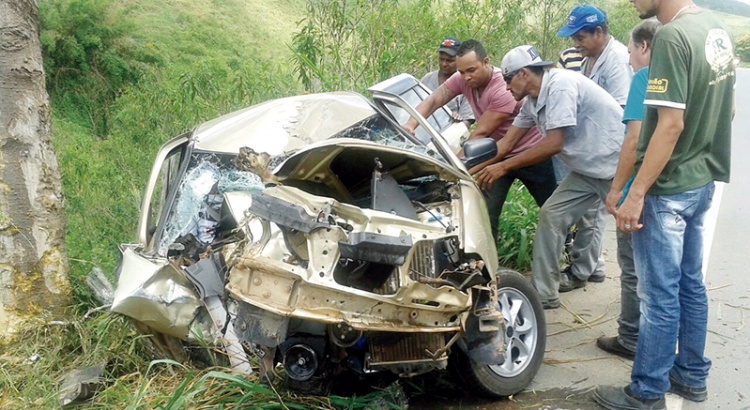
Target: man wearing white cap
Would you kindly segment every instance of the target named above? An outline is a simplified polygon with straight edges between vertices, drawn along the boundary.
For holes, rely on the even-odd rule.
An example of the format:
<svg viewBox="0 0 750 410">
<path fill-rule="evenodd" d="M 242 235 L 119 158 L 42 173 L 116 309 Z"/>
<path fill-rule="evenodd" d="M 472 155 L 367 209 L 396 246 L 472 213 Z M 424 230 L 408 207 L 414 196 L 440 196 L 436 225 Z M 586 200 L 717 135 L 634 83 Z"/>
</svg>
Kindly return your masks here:
<svg viewBox="0 0 750 410">
<path fill-rule="evenodd" d="M 596 201 L 605 201 L 616 169 L 620 149 L 624 136 L 624 127 L 621 122 L 622 108 L 612 96 L 588 78 L 564 69 L 548 68 L 554 63 L 543 61 L 534 46 L 518 46 L 507 53 L 502 61 L 501 69 L 508 88 L 516 100 L 524 102 L 505 138 L 498 141 L 498 154 L 489 166 L 477 170 L 475 176 L 478 184 L 485 189 L 512 170 L 547 160 L 556 154 L 571 171 L 541 208 L 533 252 L 532 279 L 546 309 L 559 308 L 559 287 L 560 277 L 559 258 L 562 252 L 568 227 L 579 220 Z M 542 132 L 544 138 L 538 144 L 518 155 L 505 159 L 504 153 L 509 152 L 526 130 L 535 126 Z M 585 256 L 583 260 L 596 260 L 599 249 L 576 241 L 572 250 Z"/>
</svg>

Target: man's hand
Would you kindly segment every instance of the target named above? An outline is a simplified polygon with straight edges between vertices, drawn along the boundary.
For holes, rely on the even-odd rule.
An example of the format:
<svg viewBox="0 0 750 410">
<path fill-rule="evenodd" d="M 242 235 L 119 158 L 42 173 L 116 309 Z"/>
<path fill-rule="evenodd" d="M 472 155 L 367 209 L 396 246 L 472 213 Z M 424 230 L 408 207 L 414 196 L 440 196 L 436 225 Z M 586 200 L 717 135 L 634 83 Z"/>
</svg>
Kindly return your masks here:
<svg viewBox="0 0 750 410">
<path fill-rule="evenodd" d="M 418 125 L 418 122 L 412 118 L 411 118 L 401 127 L 403 127 L 405 131 L 412 135 L 416 134 L 415 133 L 415 130 Z"/>
<path fill-rule="evenodd" d="M 481 190 L 486 190 L 490 189 L 493 183 L 498 179 L 506 175 L 508 171 L 505 167 L 502 161 L 485 167 L 479 171 L 475 173 L 471 173 L 479 186 Z"/>
<path fill-rule="evenodd" d="M 611 190 L 608 194 L 605 203 L 606 208 L 608 212 L 612 215 L 616 216 L 617 212 L 617 205 L 622 197 L 622 191 Z"/>
<path fill-rule="evenodd" d="M 631 233 L 640 229 L 644 226 L 639 223 L 643 207 L 643 198 L 637 199 L 632 194 L 627 196 L 624 202 L 617 210 L 615 214 L 617 228 L 621 231 L 627 233 Z"/>
</svg>

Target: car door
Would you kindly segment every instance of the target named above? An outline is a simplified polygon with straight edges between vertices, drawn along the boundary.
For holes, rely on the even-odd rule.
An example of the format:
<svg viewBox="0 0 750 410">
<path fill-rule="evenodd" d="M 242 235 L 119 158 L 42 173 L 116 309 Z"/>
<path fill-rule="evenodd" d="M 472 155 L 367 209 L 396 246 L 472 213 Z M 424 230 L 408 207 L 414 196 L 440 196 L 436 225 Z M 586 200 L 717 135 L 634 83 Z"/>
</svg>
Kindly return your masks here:
<svg viewBox="0 0 750 410">
<path fill-rule="evenodd" d="M 411 75 L 404 73 L 384 81 L 369 88 L 374 103 L 385 112 L 389 113 L 400 125 L 405 124 L 411 116 L 407 110 L 383 97 L 388 95 L 397 97 L 414 109 L 432 93 L 427 87 Z M 457 153 L 460 149 L 463 141 L 468 135 L 468 130 L 464 123 L 453 119 L 451 110 L 445 106 L 438 109 L 427 119 L 427 123 L 445 139 L 453 153 Z M 423 127 L 418 127 L 415 131 L 415 137 L 426 144 L 434 137 Z"/>
</svg>

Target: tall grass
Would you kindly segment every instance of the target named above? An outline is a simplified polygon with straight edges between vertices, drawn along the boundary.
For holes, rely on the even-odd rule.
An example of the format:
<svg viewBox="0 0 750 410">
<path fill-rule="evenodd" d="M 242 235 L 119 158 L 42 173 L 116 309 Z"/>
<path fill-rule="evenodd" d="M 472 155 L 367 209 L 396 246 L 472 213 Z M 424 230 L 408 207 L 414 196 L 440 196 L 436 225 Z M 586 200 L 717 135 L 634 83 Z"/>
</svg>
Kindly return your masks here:
<svg viewBox="0 0 750 410">
<path fill-rule="evenodd" d="M 134 332 L 128 320 L 121 316 L 94 311 L 88 318 L 74 314 L 75 319 L 68 322 L 47 322 L 42 319 L 37 322 L 29 323 L 12 339 L 0 342 L 0 409 L 59 409 L 61 387 L 72 370 L 98 366 L 104 370 L 102 380 L 96 384 L 97 394 L 91 399 L 72 403 L 79 409 L 265 409 L 360 409 L 369 408 L 400 409 L 405 403 L 402 391 L 397 385 L 360 397 L 322 397 L 298 395 L 275 386 L 258 383 L 257 373 L 247 376 L 237 376 L 215 368 L 198 370 L 170 360 L 149 360 L 147 338 Z"/>
<path fill-rule="evenodd" d="M 53 114 L 53 137 L 63 176 L 67 230 L 66 243 L 71 264 L 71 278 L 76 298 L 85 305 L 94 303 L 82 279 L 93 266 L 98 266 L 111 276 L 119 259 L 117 244 L 133 240 L 141 193 L 154 156 L 159 146 L 171 137 L 187 131 L 196 124 L 236 109 L 272 98 L 298 93 L 301 89 L 281 57 L 274 59 L 261 57 L 259 36 L 267 47 L 282 44 L 286 40 L 263 37 L 263 27 L 245 28 L 249 19 L 246 2 L 227 0 L 194 6 L 192 1 L 182 0 L 166 3 L 102 0 L 40 0 L 43 47 Z M 109 55 L 118 55 L 122 71 L 130 74 L 121 77 L 104 62 Z M 285 7 L 294 7 L 298 0 L 288 0 Z"/>
</svg>

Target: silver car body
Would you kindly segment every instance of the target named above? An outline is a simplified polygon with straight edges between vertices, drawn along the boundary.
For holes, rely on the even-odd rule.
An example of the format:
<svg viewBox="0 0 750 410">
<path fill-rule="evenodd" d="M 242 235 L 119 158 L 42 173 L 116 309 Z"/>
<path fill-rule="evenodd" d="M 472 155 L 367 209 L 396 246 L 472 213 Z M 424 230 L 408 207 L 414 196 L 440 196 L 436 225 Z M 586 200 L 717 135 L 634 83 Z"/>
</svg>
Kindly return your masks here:
<svg viewBox="0 0 750 410">
<path fill-rule="evenodd" d="M 409 239 L 411 245 L 407 261 L 393 273 L 393 280 L 408 285 L 395 294 L 367 292 L 338 284 L 333 278 L 334 263 L 341 256 L 336 244 L 347 239 L 343 229 L 314 230 L 307 239 L 300 238 L 299 250 L 279 239 L 279 228 L 251 224 L 247 234 L 259 243 L 238 254 L 238 245 L 227 245 L 222 251 L 233 266 L 226 289 L 233 297 L 275 313 L 333 323 L 346 322 L 359 329 L 419 332 L 443 332 L 461 329 L 460 313 L 470 304 L 468 293 L 446 291 L 414 280 L 415 267 L 424 262 L 424 251 L 439 241 L 456 238 L 464 252 L 485 260 L 489 273 L 497 270 L 496 250 L 486 224 L 487 214 L 482 194 L 456 155 L 458 137 L 466 132 L 460 123 L 445 125 L 441 131 L 452 136 L 450 144 L 435 128 L 439 122 L 421 118 L 399 94 L 388 90 L 395 84 L 409 83 L 411 77 L 403 75 L 372 88 L 373 102 L 357 94 L 342 92 L 296 96 L 262 103 L 203 123 L 190 132 L 166 143 L 158 153 L 145 191 L 135 243 L 122 245 L 123 260 L 118 270 L 118 283 L 112 310 L 134 318 L 160 332 L 187 340 L 220 336 L 211 321 L 199 294 L 168 254 L 176 239 L 185 233 L 203 207 L 204 198 L 218 187 L 226 207 L 239 221 L 252 201 L 252 192 L 262 192 L 280 202 L 299 205 L 307 215 L 331 214 L 352 227 L 351 232 Z M 450 185 L 450 199 L 418 208 L 416 220 L 356 205 L 350 187 L 341 181 L 341 158 L 353 164 L 365 163 L 370 169 L 376 159 L 387 164 L 400 181 L 431 177 Z M 277 183 L 269 187 L 262 175 L 225 169 L 194 160 L 202 156 L 236 156 L 244 146 L 270 157 L 268 171 Z M 393 134 L 376 142 L 347 136 L 345 132 L 376 116 Z M 417 117 L 430 139 L 413 140 L 396 125 L 400 112 Z M 304 253 L 310 262 L 305 267 L 291 260 L 295 253 Z M 321 191 L 311 193 L 307 185 L 320 185 Z M 362 132 L 372 135 L 374 128 Z"/>
</svg>

